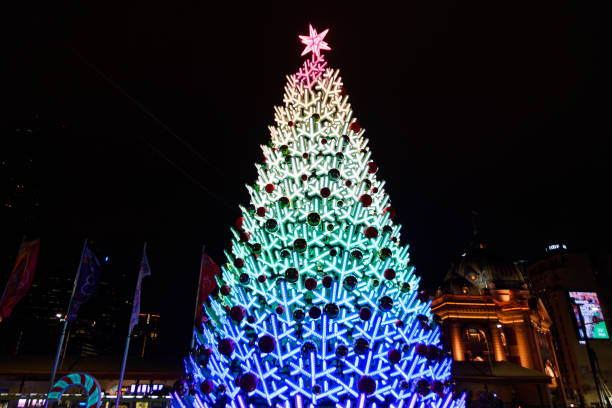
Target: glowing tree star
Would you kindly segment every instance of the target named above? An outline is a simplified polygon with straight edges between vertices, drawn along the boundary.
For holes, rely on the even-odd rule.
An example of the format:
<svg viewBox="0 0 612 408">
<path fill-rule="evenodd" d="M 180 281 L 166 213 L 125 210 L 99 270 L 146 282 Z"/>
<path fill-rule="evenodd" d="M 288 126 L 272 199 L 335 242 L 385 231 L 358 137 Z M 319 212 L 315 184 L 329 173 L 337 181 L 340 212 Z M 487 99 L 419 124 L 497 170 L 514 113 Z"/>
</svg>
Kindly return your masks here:
<svg viewBox="0 0 612 408">
<path fill-rule="evenodd" d="M 310 52 L 317 56 L 321 55 L 320 54 L 320 50 L 331 50 L 328 44 L 323 40 L 329 30 L 330 29 L 326 29 L 322 32 L 318 34 L 314 28 L 309 24 L 309 36 L 299 36 L 301 41 L 306 47 L 303 51 L 301 55 L 303 56 Z"/>
<path fill-rule="evenodd" d="M 172 402 L 174 408 L 315 408 L 464 408 L 466 395 L 456 396 L 450 383 L 451 359 L 440 346 L 440 329 L 431 312 L 429 300 L 418 289 L 419 280 L 410 261 L 408 245 L 399 243 L 401 226 L 393 221 L 395 214 L 383 181 L 377 177 L 378 166 L 373 160 L 363 128 L 355 119 L 338 71 L 327 68 L 319 50 L 330 50 L 323 40 L 328 30 L 319 34 L 310 26 L 310 36 L 300 36 L 312 58 L 296 74 L 288 76 L 282 106 L 275 107 L 275 125 L 270 127 L 271 140 L 263 147 L 264 164 L 257 164 L 257 180 L 247 188 L 251 198 L 232 230 L 233 237 L 221 277 L 217 277 L 219 290 L 210 296 L 195 327 L 197 344 L 185 360 L 186 373 L 175 385 Z"/>
</svg>

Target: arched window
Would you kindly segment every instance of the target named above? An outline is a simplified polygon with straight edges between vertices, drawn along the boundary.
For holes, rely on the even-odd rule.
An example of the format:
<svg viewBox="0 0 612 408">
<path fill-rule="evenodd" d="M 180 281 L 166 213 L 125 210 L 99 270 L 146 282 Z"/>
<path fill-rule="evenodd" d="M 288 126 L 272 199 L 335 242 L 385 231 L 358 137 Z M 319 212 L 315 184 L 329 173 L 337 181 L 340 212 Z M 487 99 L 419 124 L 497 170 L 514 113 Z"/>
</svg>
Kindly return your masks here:
<svg viewBox="0 0 612 408">
<path fill-rule="evenodd" d="M 465 329 L 466 360 L 471 361 L 487 361 L 488 357 L 489 349 L 487 341 L 487 334 L 483 328 L 475 326 L 472 326 Z"/>
<path fill-rule="evenodd" d="M 500 329 L 499 331 L 502 347 L 506 356 L 509 354 L 508 349 L 508 345 L 505 333 L 503 329 Z"/>
</svg>

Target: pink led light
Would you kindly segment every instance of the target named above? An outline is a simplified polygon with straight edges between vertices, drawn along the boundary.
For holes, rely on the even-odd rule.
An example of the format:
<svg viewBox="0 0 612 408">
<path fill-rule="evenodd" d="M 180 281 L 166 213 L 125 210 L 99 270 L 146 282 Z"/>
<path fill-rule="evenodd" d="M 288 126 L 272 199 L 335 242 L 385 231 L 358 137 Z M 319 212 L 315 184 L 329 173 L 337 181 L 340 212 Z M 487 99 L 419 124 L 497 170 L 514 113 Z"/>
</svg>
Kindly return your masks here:
<svg viewBox="0 0 612 408">
<path fill-rule="evenodd" d="M 301 67 L 296 75 L 298 80 L 302 82 L 306 88 L 311 89 L 325 70 L 327 63 L 322 55 L 316 56 L 313 54 L 311 59 L 305 61 L 303 66 Z"/>
<path fill-rule="evenodd" d="M 306 47 L 303 51 L 301 55 L 303 56 L 310 52 L 311 52 L 318 57 L 320 54 L 320 50 L 331 50 L 328 44 L 323 40 L 327 33 L 328 33 L 329 29 L 325 29 L 323 32 L 319 33 L 309 24 L 309 36 L 299 36 L 301 41 Z"/>
<path fill-rule="evenodd" d="M 311 89 L 325 70 L 327 63 L 320 51 L 325 50 L 331 50 L 328 44 L 323 40 L 330 29 L 326 29 L 319 34 L 309 23 L 309 35 L 299 36 L 302 43 L 306 46 L 301 55 L 303 56 L 309 53 L 312 53 L 310 60 L 306 60 L 296 75 L 298 80 L 303 83 L 306 88 Z"/>
</svg>

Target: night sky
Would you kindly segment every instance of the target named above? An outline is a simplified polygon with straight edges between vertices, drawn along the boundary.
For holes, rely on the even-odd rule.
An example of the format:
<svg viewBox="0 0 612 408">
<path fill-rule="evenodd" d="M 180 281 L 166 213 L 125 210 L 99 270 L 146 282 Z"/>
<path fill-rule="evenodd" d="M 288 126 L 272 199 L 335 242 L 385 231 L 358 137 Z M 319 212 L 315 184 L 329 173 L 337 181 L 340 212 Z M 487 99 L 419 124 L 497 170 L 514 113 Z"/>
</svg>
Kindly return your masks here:
<svg viewBox="0 0 612 408">
<path fill-rule="evenodd" d="M 256 180 L 255 162 L 262 161 L 260 146 L 269 140 L 268 125 L 273 124 L 273 106 L 281 104 L 286 75 L 296 72 L 301 63 L 298 34 L 306 34 L 309 22 L 319 29 L 331 28 L 326 38 L 333 50 L 326 55 L 331 67 L 340 69 L 356 117 L 362 124 L 402 227 L 402 241 L 410 243 L 412 257 L 426 287 L 434 288 L 447 271 L 448 264 L 464 250 L 472 235 L 471 212 L 478 211 L 480 228 L 490 249 L 510 259 L 535 259 L 549 243 L 564 241 L 572 249 L 601 253 L 611 251 L 610 130 L 603 51 L 601 2 L 490 2 L 407 2 L 402 6 L 369 8 L 300 2 L 275 7 L 208 4 L 204 2 L 130 2 L 76 2 L 30 6 L 10 18 L 3 80 L 3 129 L 33 118 L 60 126 L 45 142 L 45 168 L 41 175 L 42 213 L 39 274 L 74 273 L 84 237 L 93 240 L 101 256 L 109 255 L 115 271 L 127 272 L 131 286 L 136 277 L 143 243 L 146 239 L 152 275 L 143 286 L 142 311 L 162 314 L 164 344 L 169 353 L 183 354 L 189 339 L 202 243 L 220 264 L 230 238 L 229 228 L 240 214 L 237 204 L 249 204 L 245 184 Z M 15 251 L 23 232 L 9 230 Z"/>
</svg>

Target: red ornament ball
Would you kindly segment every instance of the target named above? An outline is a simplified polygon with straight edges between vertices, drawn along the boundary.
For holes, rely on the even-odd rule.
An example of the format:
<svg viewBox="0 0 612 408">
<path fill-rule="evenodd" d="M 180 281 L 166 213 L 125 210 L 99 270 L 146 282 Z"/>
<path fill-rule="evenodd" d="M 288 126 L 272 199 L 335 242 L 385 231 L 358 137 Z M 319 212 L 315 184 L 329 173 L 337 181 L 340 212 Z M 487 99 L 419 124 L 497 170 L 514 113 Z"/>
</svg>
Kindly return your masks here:
<svg viewBox="0 0 612 408">
<path fill-rule="evenodd" d="M 347 347 L 343 345 L 339 345 L 336 349 L 335 353 L 337 357 L 342 358 L 346 357 L 347 356 L 349 351 Z"/>
<path fill-rule="evenodd" d="M 284 308 L 280 305 L 275 308 L 275 312 L 278 314 L 283 314 L 284 312 Z"/>
<path fill-rule="evenodd" d="M 345 182 L 345 186 L 348 187 L 350 187 L 352 184 L 351 180 L 346 180 Z"/>
<path fill-rule="evenodd" d="M 234 261 L 234 266 L 237 268 L 243 268 L 245 265 L 245 263 L 243 259 L 241 258 L 236 258 Z"/>
<path fill-rule="evenodd" d="M 239 376 L 235 378 L 234 381 L 234 385 L 237 387 L 239 387 L 240 379 L 241 376 Z"/>
<path fill-rule="evenodd" d="M 305 154 L 304 152 L 302 156 L 304 159 L 308 159 L 309 157 L 309 153 L 305 152 Z"/>
<path fill-rule="evenodd" d="M 206 395 L 212 392 L 214 386 L 211 380 L 207 379 L 203 381 L 200 386 L 200 391 L 204 394 Z"/>
<path fill-rule="evenodd" d="M 366 237 L 367 238 L 372 239 L 377 237 L 378 235 L 378 231 L 375 227 L 371 226 L 369 226 L 364 230 L 364 234 Z"/>
<path fill-rule="evenodd" d="M 377 172 L 378 168 L 377 164 L 374 162 L 372 161 L 368 163 L 368 172 L 369 174 L 373 174 Z"/>
<path fill-rule="evenodd" d="M 368 341 L 364 338 L 360 337 L 360 338 L 356 339 L 353 346 L 354 350 L 354 352 L 358 355 L 365 355 L 369 349 L 370 345 Z"/>
<path fill-rule="evenodd" d="M 427 346 L 424 344 L 417 344 L 415 350 L 417 355 L 418 354 L 419 356 L 423 356 L 423 357 L 427 355 Z"/>
<path fill-rule="evenodd" d="M 263 275 L 259 275 L 257 279 L 260 283 L 264 283 L 266 280 L 267 279 L 265 275 L 261 274 Z"/>
<path fill-rule="evenodd" d="M 220 289 L 221 294 L 224 296 L 228 296 L 231 292 L 231 288 L 227 285 L 223 285 Z"/>
<path fill-rule="evenodd" d="M 372 377 L 363 375 L 359 378 L 358 383 L 358 388 L 360 393 L 363 393 L 367 395 L 373 394 L 376 390 L 376 382 Z"/>
<path fill-rule="evenodd" d="M 242 226 L 244 221 L 244 217 L 240 217 L 236 220 L 235 224 L 235 228 L 238 230 L 242 230 Z"/>
<path fill-rule="evenodd" d="M 340 95 L 342 96 L 346 95 L 346 90 L 344 86 L 340 86 L 339 91 L 340 89 Z"/>
<path fill-rule="evenodd" d="M 384 277 L 388 280 L 392 280 L 395 278 L 396 274 L 397 273 L 393 270 L 395 269 L 387 268 L 383 273 Z"/>
<path fill-rule="evenodd" d="M 247 322 L 250 324 L 254 324 L 256 320 L 255 316 L 251 315 L 247 316 Z"/>
<path fill-rule="evenodd" d="M 246 314 L 246 313 L 245 309 L 241 306 L 233 306 L 230 310 L 229 314 L 231 319 L 238 323 L 240 323 L 244 318 Z"/>
<path fill-rule="evenodd" d="M 329 197 L 331 193 L 330 189 L 326 187 L 323 187 L 320 191 L 321 196 L 325 198 Z"/>
<path fill-rule="evenodd" d="M 307 181 L 309 177 L 307 176 L 309 175 L 304 174 L 302 175 L 300 176 L 302 177 L 300 177 L 303 182 Z"/>
<path fill-rule="evenodd" d="M 294 126 L 294 122 L 292 121 L 288 121 L 288 125 L 289 127 L 293 127 Z"/>
<path fill-rule="evenodd" d="M 349 130 L 353 131 L 354 133 L 358 133 L 361 129 L 361 125 L 357 122 L 353 122 L 349 127 Z"/>
<path fill-rule="evenodd" d="M 396 215 L 396 210 L 391 207 L 387 207 L 383 209 L 383 215 L 389 213 L 389 219 L 393 219 Z"/>
<path fill-rule="evenodd" d="M 330 288 L 332 285 L 333 281 L 333 277 L 329 275 L 323 276 L 322 283 L 325 288 Z"/>
<path fill-rule="evenodd" d="M 417 383 L 416 389 L 418 394 L 424 396 L 430 393 L 430 385 L 428 381 L 424 379 L 420 379 Z"/>
<path fill-rule="evenodd" d="M 442 382 L 438 380 L 434 380 L 431 384 L 431 391 L 437 394 L 439 394 L 443 392 L 444 390 L 444 386 Z"/>
<path fill-rule="evenodd" d="M 315 278 L 309 277 L 304 281 L 304 285 L 306 288 L 306 289 L 311 291 L 317 288 L 317 282 Z"/>
<path fill-rule="evenodd" d="M 322 392 L 322 388 L 319 384 L 315 384 L 312 388 L 312 390 L 313 394 L 317 394 L 317 395 L 321 393 Z"/>
<path fill-rule="evenodd" d="M 274 191 L 275 187 L 273 184 L 267 184 L 265 187 L 265 191 L 270 194 Z"/>
<path fill-rule="evenodd" d="M 265 216 L 266 212 L 266 208 L 264 207 L 260 207 L 256 209 L 256 214 L 261 217 Z"/>
<path fill-rule="evenodd" d="M 377 187 L 373 187 L 371 190 L 373 194 L 375 194 L 379 191 Z"/>
<path fill-rule="evenodd" d="M 226 390 L 226 386 L 224 384 L 220 384 L 217 388 L 217 392 L 220 394 L 224 394 Z"/>
<path fill-rule="evenodd" d="M 234 341 L 230 338 L 226 338 L 219 341 L 218 348 L 219 353 L 227 357 L 231 356 L 234 350 L 235 346 L 235 345 Z"/>
<path fill-rule="evenodd" d="M 301 351 L 302 356 L 305 357 L 309 356 L 311 352 L 315 352 L 316 354 L 316 347 L 314 343 L 310 342 L 307 342 L 303 344 L 300 351 Z"/>
<path fill-rule="evenodd" d="M 249 372 L 244 374 L 240 376 L 239 385 L 242 391 L 249 393 L 255 390 L 258 384 L 258 379 L 256 375 L 252 373 Z"/>
<path fill-rule="evenodd" d="M 359 316 L 361 320 L 367 321 L 371 318 L 372 314 L 372 312 L 370 308 L 366 307 L 362 307 L 359 312 Z"/>
<path fill-rule="evenodd" d="M 390 363 L 394 364 L 398 363 L 401 359 L 401 355 L 402 356 L 400 351 L 396 349 L 390 349 L 387 354 L 388 359 Z"/>
<path fill-rule="evenodd" d="M 260 349 L 263 353 L 271 353 L 275 348 L 275 340 L 272 336 L 268 335 L 264 335 L 259 339 L 258 344 L 258 345 Z"/>
<path fill-rule="evenodd" d="M 364 194 L 358 198 L 364 208 L 369 207 L 372 203 L 372 198 L 371 196 L 367 194 Z"/>
<path fill-rule="evenodd" d="M 427 359 L 432 360 L 438 358 L 439 354 L 440 356 L 440 351 L 437 347 L 433 345 L 428 345 L 427 348 L 426 355 Z"/>
<path fill-rule="evenodd" d="M 309 312 L 309 316 L 313 319 L 318 319 L 321 315 L 321 310 L 319 307 L 315 306 L 314 306 L 310 308 Z"/>
<path fill-rule="evenodd" d="M 246 232 L 241 232 L 240 235 L 240 242 L 248 242 L 248 241 L 250 238 L 250 234 Z"/>
</svg>

